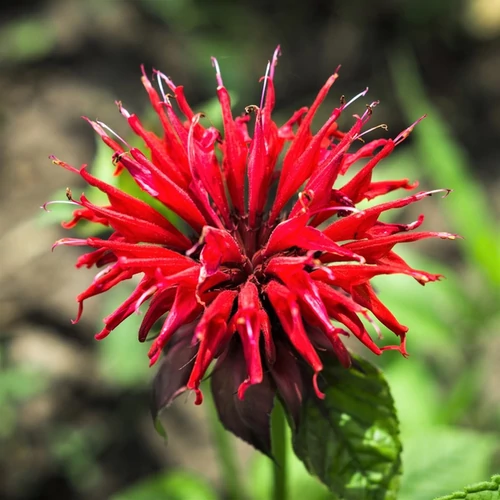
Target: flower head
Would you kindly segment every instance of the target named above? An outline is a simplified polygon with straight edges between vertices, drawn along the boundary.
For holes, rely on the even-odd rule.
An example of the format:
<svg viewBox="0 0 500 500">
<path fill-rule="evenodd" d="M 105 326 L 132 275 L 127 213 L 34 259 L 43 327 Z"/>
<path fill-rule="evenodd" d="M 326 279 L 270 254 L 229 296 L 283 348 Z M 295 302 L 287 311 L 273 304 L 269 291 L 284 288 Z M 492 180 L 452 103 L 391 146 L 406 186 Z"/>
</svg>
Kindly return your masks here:
<svg viewBox="0 0 500 500">
<path fill-rule="evenodd" d="M 341 338 L 352 334 L 375 354 L 394 348 L 406 356 L 405 337 L 407 331 L 377 297 L 369 281 L 376 276 L 399 273 L 409 275 L 423 285 L 440 277 L 411 267 L 392 250 L 396 244 L 434 237 L 454 239 L 450 233 L 416 231 L 424 217 L 407 225 L 379 221 L 385 212 L 410 205 L 434 193 L 422 192 L 360 210 L 355 205 L 398 189 L 409 190 L 417 187 L 406 179 L 372 182 L 372 170 L 406 138 L 415 124 L 393 139 L 375 139 L 355 149 L 377 102 L 370 104 L 361 116 L 355 115 L 348 131 L 340 131 L 337 122 L 352 102 L 343 98 L 317 133 L 310 130 L 313 118 L 337 77 L 337 72 L 330 76 L 309 108 L 303 107 L 281 126 L 271 119 L 276 97 L 273 80 L 279 48 L 266 69 L 261 106 L 248 106 L 245 113 L 235 119 L 216 59 L 217 94 L 222 110 L 223 132 L 205 124 L 202 114 L 191 110 L 182 88 L 157 71 L 158 92 L 144 73 L 142 81 L 163 128 L 161 137 L 145 129 L 138 117 L 118 103 L 119 110 L 148 152 L 130 146 L 102 123 L 87 120 L 111 150 L 117 174 L 125 169 L 142 191 L 178 216 L 176 225 L 148 203 L 94 177 L 84 165 L 79 170 L 55 158 L 54 162 L 75 173 L 108 196 L 110 204 L 98 206 L 84 196 L 70 202 L 79 205 L 67 227 L 72 227 L 81 219 L 109 227 L 110 238 L 61 239 L 55 245 L 84 245 L 94 249 L 78 258 L 77 267 L 103 267 L 89 287 L 77 297 L 80 318 L 84 301 L 136 276 L 140 277 L 130 297 L 104 320 L 104 328 L 95 337 L 101 340 L 144 304 L 148 305 L 137 336 L 142 343 L 159 320 L 161 327 L 149 350 L 150 365 L 162 358 L 155 384 L 155 409 L 165 406 L 185 390 L 195 391 L 197 404 L 202 402 L 200 384 L 213 360 L 217 360 L 210 379 L 221 422 L 230 430 L 266 453 L 270 453 L 269 416 L 277 393 L 297 426 L 303 397 L 311 390 L 322 399 L 319 379 L 323 366 L 320 352 L 337 357 L 348 368 L 351 358 Z M 376 318 L 400 339 L 396 346 L 379 347 L 366 329 L 367 322 L 375 326 Z M 344 173 L 355 170 L 349 181 L 343 180 Z"/>
</svg>

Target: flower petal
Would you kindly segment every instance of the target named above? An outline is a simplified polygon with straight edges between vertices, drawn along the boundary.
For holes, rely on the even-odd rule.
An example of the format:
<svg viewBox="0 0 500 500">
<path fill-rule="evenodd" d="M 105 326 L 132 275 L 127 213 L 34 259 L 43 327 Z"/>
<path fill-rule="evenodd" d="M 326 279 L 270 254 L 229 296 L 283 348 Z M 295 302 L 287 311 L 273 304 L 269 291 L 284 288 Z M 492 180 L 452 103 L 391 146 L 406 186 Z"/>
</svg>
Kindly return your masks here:
<svg viewBox="0 0 500 500">
<path fill-rule="evenodd" d="M 199 341 L 199 348 L 197 358 L 187 385 L 191 389 L 195 391 L 197 395 L 196 404 L 201 404 L 202 400 L 202 395 L 199 387 L 201 380 L 213 359 L 229 339 L 232 334 L 228 329 L 227 325 L 233 306 L 234 300 L 237 296 L 237 292 L 233 290 L 225 290 L 220 292 L 210 306 L 206 308 L 196 328 L 195 333 L 194 341 Z"/>
<path fill-rule="evenodd" d="M 316 351 L 310 341 L 305 331 L 302 319 L 301 311 L 294 294 L 285 287 L 272 279 L 269 284 L 265 286 L 265 291 L 272 305 L 274 310 L 280 321 L 282 327 L 292 345 L 313 369 L 316 377 L 319 372 L 324 368 Z M 317 391 L 317 396 L 321 398 L 323 394 Z"/>
<path fill-rule="evenodd" d="M 238 389 L 238 398 L 243 399 L 246 391 L 250 386 L 261 382 L 263 378 L 263 372 L 260 351 L 260 335 L 261 331 L 260 318 L 261 306 L 256 285 L 249 280 L 241 287 L 238 298 L 238 309 L 233 318 L 234 326 L 238 332 L 241 340 L 248 373 L 248 376 Z"/>
<path fill-rule="evenodd" d="M 365 233 L 372 227 L 382 213 L 386 211 L 398 208 L 402 208 L 440 191 L 434 191 L 420 192 L 414 195 L 400 199 L 383 203 L 366 209 L 339 219 L 335 221 L 322 231 L 323 233 L 334 241 L 340 241 L 353 239 L 357 239 L 365 237 Z"/>
</svg>

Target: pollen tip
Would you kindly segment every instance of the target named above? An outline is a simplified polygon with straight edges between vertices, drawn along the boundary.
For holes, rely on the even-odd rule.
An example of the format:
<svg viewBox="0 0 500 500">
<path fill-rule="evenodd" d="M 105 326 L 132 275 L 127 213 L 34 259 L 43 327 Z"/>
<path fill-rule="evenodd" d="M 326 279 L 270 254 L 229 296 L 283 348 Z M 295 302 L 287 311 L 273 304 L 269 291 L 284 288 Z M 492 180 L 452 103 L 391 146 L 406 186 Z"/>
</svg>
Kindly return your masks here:
<svg viewBox="0 0 500 500">
<path fill-rule="evenodd" d="M 191 126 L 195 126 L 199 123 L 200 119 L 205 117 L 206 116 L 204 113 L 200 112 L 194 115 L 191 120 Z"/>
</svg>

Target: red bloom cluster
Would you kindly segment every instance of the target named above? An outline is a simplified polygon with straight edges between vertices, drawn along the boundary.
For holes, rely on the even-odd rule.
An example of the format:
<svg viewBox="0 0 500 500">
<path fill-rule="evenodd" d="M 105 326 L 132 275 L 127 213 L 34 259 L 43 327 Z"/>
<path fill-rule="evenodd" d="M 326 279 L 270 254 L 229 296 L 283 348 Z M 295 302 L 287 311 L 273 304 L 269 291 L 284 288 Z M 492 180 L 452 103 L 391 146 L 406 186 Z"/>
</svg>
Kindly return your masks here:
<svg viewBox="0 0 500 500">
<path fill-rule="evenodd" d="M 138 334 L 143 343 L 154 325 L 166 315 L 148 354 L 152 365 L 164 353 L 155 384 L 155 405 L 158 410 L 186 389 L 195 391 L 197 405 L 203 400 L 199 385 L 213 360 L 217 359 L 211 379 L 215 401 L 224 426 L 268 454 L 270 446 L 269 415 L 276 392 L 297 425 L 304 393 L 312 386 L 319 398 L 323 397 L 317 381 L 323 366 L 319 351 L 333 354 L 348 368 L 351 358 L 340 337 L 352 334 L 377 355 L 386 349 L 398 349 L 404 356 L 406 329 L 376 296 L 369 280 L 378 275 L 400 273 L 411 276 L 423 285 L 440 277 L 411 267 L 392 250 L 396 244 L 432 237 L 454 239 L 450 233 L 413 231 L 423 223 L 423 216 L 411 224 L 383 223 L 379 219 L 386 211 L 404 207 L 433 194 L 427 191 L 359 210 L 355 205 L 398 189 L 416 188 L 406 179 L 372 183 L 372 169 L 408 136 L 415 124 L 393 139 L 376 139 L 349 153 L 377 103 L 372 103 L 347 132 L 341 132 L 336 122 L 350 104 L 343 99 L 317 133 L 310 131 L 314 116 L 338 75 L 330 76 L 311 106 L 299 110 L 280 127 L 271 119 L 275 101 L 273 76 L 278 54 L 277 50 L 263 80 L 262 105 L 246 107 L 246 113 L 234 119 L 229 98 L 216 61 L 217 93 L 222 111 L 224 131 L 202 125 L 202 114 L 191 111 L 182 88 L 157 71 L 159 94 L 145 74 L 141 79 L 162 125 L 161 138 L 144 128 L 138 117 L 117 104 L 135 134 L 141 138 L 150 154 L 129 146 L 100 122 L 88 121 L 112 151 L 118 174 L 124 168 L 143 191 L 176 214 L 182 223 L 174 225 L 152 206 L 94 177 L 85 166 L 78 170 L 54 158 L 54 162 L 76 173 L 109 197 L 108 206 L 96 206 L 82 194 L 72 220 L 65 227 L 73 227 L 80 218 L 110 227 L 110 238 L 60 239 L 55 245 L 84 245 L 95 249 L 79 258 L 77 266 L 104 267 L 87 290 L 78 296 L 80 318 L 84 300 L 107 291 L 123 281 L 138 275 L 142 276 L 131 296 L 104 320 L 104 328 L 95 338 L 102 339 L 147 301 L 148 307 Z M 379 348 L 365 328 L 372 315 L 399 337 L 399 345 Z M 345 172 L 361 165 L 349 181 L 341 182 Z M 166 84 L 174 95 L 165 95 L 162 85 Z M 174 98 L 181 116 L 174 110 Z"/>
</svg>

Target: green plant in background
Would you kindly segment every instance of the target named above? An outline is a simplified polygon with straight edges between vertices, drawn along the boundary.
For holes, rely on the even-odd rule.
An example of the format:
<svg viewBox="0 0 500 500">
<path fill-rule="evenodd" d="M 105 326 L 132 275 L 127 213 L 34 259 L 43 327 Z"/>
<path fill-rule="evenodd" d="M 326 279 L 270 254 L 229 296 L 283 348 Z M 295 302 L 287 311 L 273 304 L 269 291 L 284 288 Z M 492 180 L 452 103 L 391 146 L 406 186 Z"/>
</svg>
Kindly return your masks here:
<svg viewBox="0 0 500 500">
<path fill-rule="evenodd" d="M 149 354 L 154 362 L 170 337 L 183 323 L 197 322 L 167 350 L 156 383 L 157 412 L 187 387 L 197 392 L 204 372 L 214 357 L 221 355 L 211 379 L 218 416 L 226 428 L 276 459 L 276 465 L 263 457 L 257 457 L 250 485 L 239 482 L 228 445 L 214 420 L 226 485 L 231 498 L 302 498 L 305 491 L 309 498 L 382 499 L 429 499 L 486 476 L 496 446 L 489 434 L 459 428 L 462 416 L 474 406 L 478 391 L 477 365 L 460 374 L 456 360 L 466 356 L 452 339 L 459 334 L 453 327 L 458 303 L 467 328 L 476 328 L 478 307 L 486 317 L 493 317 L 498 279 L 493 223 L 480 202 L 472 229 L 467 215 L 457 217 L 464 200 L 482 196 L 463 168 L 455 168 L 460 160 L 439 119 L 431 112 L 425 126 L 417 127 L 415 146 L 424 159 L 417 168 L 407 150 L 390 157 L 388 170 L 404 164 L 407 177 L 417 176 L 429 158 L 439 160 L 439 169 L 428 161 L 431 184 L 468 188 L 449 214 L 455 231 L 467 237 L 463 247 L 471 268 L 480 268 L 489 289 L 490 302 L 471 297 L 451 269 L 425 260 L 410 250 L 401 251 L 404 262 L 376 249 L 410 239 L 403 235 L 414 226 L 378 221 L 379 212 L 362 227 L 356 221 L 366 213 L 353 208 L 359 200 L 411 185 L 402 181 L 395 184 L 371 178 L 371 168 L 391 150 L 391 141 L 377 139 L 363 146 L 368 162 L 338 190 L 331 191 L 332 179 L 355 158 L 347 153 L 348 146 L 361 135 L 361 127 L 373 113 L 372 105 L 345 136 L 337 132 L 336 117 L 312 139 L 307 116 L 298 118 L 298 127 L 275 129 L 269 115 L 273 105 L 272 63 L 261 108 L 248 108 L 256 113 L 254 139 L 246 138 L 248 115 L 233 123 L 220 74 L 217 69 L 218 91 L 223 110 L 224 142 L 211 126 L 205 128 L 184 101 L 183 91 L 159 74 L 159 82 L 170 87 L 190 124 L 186 127 L 177 121 L 167 97 L 156 94 L 146 79 L 146 87 L 165 128 L 167 146 L 149 132 L 144 132 L 134 115 L 121 111 L 152 152 L 149 160 L 129 143 L 121 144 L 98 123 L 93 126 L 115 151 L 114 160 L 125 172 L 110 179 L 101 147 L 91 177 L 84 173 L 86 180 L 109 195 L 110 209 L 102 209 L 84 199 L 77 203 L 87 219 L 114 230 L 112 241 L 97 238 L 88 224 L 78 239 L 62 239 L 60 244 L 91 245 L 95 250 L 79 262 L 116 264 L 87 291 L 88 296 L 104 291 L 141 270 L 147 276 L 139 284 L 108 295 L 115 312 L 105 320 L 104 337 L 128 316 L 127 329 L 145 334 L 164 313 L 171 311 Z M 365 335 L 367 329 L 353 318 L 366 308 L 404 340 L 405 330 L 366 288 L 369 301 L 334 276 L 342 270 L 353 285 L 368 265 L 383 270 L 380 274 L 404 273 L 422 282 L 436 280 L 436 275 L 408 268 L 405 262 L 446 275 L 449 280 L 424 292 L 408 286 L 409 276 L 392 276 L 374 279 L 380 298 L 419 332 L 411 342 L 412 361 L 381 357 L 386 379 L 370 362 L 353 355 L 350 369 L 337 362 L 347 359 L 335 326 L 330 330 L 314 308 L 326 307 L 329 317 L 346 326 L 377 355 L 381 352 Z M 131 337 L 116 331 L 100 348 L 108 376 L 125 385 L 143 383 L 148 374 L 141 361 L 145 353 L 130 344 Z M 186 472 L 173 472 L 137 485 L 115 498 L 217 498 L 212 488 Z M 419 81 L 409 67 L 401 67 L 408 58 L 395 58 L 395 75 L 411 117 L 418 116 L 413 102 L 429 110 L 423 95 L 411 96 Z M 289 163 L 285 158 L 281 177 L 268 219 L 262 217 L 267 198 L 257 196 L 271 186 L 271 174 L 284 139 L 291 140 Z M 428 364 L 450 359 L 437 367 L 438 375 L 450 388 L 445 398 L 435 390 Z M 164 176 L 173 165 L 162 154 L 175 158 L 181 166 L 175 175 L 182 192 L 175 191 Z M 320 332 L 331 341 L 336 357 L 318 357 L 307 337 L 328 351 Z M 492 481 L 453 498 L 474 498 L 482 489 L 497 498 Z M 325 230 L 329 243 L 313 229 L 336 212 L 340 217 Z M 319 279 L 320 301 L 311 293 L 304 270 Z M 197 263 L 192 277 L 186 260 L 160 250 L 164 248 L 186 254 Z M 283 406 L 277 404 L 272 420 L 272 451 L 268 417 L 276 389 Z M 249 152 L 247 190 L 236 166 L 244 165 L 246 147 Z M 151 305 L 141 324 L 133 313 L 149 298 Z M 334 238 L 341 225 L 356 227 L 355 236 Z M 223 178 L 214 170 L 204 173 L 223 154 Z M 401 479 L 401 448 L 396 407 L 401 421 L 404 473 Z M 223 229 L 245 250 L 240 259 Z M 285 204 L 305 182 L 294 207 Z M 193 295 L 169 294 L 169 287 L 192 291 Z M 272 342 L 282 347 L 274 359 L 268 350 Z M 320 189 L 328 189 L 328 200 L 317 204 Z M 292 214 L 282 222 L 276 216 L 286 207 Z M 322 373 L 314 395 L 310 377 Z M 189 247 L 180 235 L 191 225 Z M 161 190 L 173 189 L 179 198 L 162 195 Z M 297 354 L 304 357 L 312 370 L 296 361 Z M 122 197 L 122 192 L 131 193 L 141 204 Z M 428 236 L 453 237 L 445 233 L 420 233 Z M 185 159 L 179 159 L 179 145 L 185 149 Z M 100 194 L 91 201 L 107 204 Z M 228 334 L 234 332 L 237 339 L 228 344 Z M 245 395 L 251 395 L 250 408 L 245 407 Z M 394 139 L 397 145 L 411 129 Z M 342 262 L 359 261 L 352 269 Z M 266 320 L 272 325 L 273 333 L 266 331 Z M 199 341 L 198 354 L 190 339 Z M 93 177 L 109 181 L 105 187 Z M 232 204 L 223 202 L 229 191 Z M 142 202 L 157 209 L 154 215 Z M 128 359 L 125 369 L 117 359 Z M 183 199 L 188 192 L 195 204 Z M 333 300 L 333 291 L 345 290 Z M 261 310 L 267 311 L 268 320 L 262 319 Z M 397 207 L 393 197 L 387 208 Z M 259 348 L 258 331 L 264 337 Z M 342 100 L 338 115 L 347 105 Z M 212 149 L 222 143 L 216 156 Z M 213 281 L 203 289 L 204 279 Z M 296 327 L 304 321 L 306 330 Z M 398 349 L 405 353 L 404 341 Z"/>
</svg>

